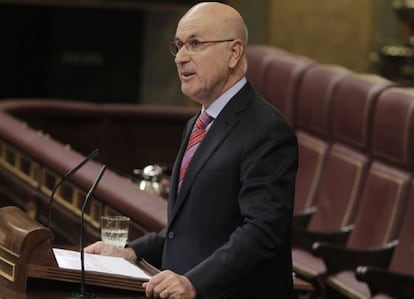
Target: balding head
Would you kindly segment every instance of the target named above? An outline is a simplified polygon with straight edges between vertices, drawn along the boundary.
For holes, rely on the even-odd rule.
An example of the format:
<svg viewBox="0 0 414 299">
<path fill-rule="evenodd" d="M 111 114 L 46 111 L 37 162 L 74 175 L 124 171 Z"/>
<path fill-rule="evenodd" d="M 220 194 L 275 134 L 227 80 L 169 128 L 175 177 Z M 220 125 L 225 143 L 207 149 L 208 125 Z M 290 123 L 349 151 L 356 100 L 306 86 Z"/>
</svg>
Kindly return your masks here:
<svg viewBox="0 0 414 299">
<path fill-rule="evenodd" d="M 219 35 L 240 39 L 246 46 L 248 39 L 248 33 L 247 28 L 240 14 L 232 6 L 217 2 L 202 2 L 192 7 L 182 18 L 180 22 L 193 19 L 196 19 L 205 23 L 206 28 L 213 30 Z"/>
</svg>

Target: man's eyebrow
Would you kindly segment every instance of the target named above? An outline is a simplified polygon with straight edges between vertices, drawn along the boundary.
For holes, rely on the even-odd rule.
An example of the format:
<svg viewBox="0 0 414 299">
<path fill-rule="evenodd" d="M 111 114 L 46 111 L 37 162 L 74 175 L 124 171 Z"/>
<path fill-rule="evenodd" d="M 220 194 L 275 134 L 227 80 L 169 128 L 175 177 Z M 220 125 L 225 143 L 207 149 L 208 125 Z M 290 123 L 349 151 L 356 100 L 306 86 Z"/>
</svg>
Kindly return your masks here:
<svg viewBox="0 0 414 299">
<path fill-rule="evenodd" d="M 198 33 L 197 35 L 197 33 L 194 33 L 190 35 L 186 40 L 197 38 Z M 176 36 L 175 39 L 176 40 L 182 41 L 181 40 L 180 38 Z"/>
</svg>

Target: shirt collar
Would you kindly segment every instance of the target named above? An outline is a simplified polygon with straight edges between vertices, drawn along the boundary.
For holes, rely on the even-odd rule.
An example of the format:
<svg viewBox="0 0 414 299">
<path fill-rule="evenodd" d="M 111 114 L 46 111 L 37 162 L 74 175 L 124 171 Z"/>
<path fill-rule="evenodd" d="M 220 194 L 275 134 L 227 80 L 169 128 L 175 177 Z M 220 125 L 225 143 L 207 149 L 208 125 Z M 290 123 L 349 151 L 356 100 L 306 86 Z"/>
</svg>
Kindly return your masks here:
<svg viewBox="0 0 414 299">
<path fill-rule="evenodd" d="M 235 94 L 245 85 L 247 81 L 245 77 L 241 79 L 234 85 L 220 96 L 206 109 L 203 106 L 202 110 L 207 112 L 211 117 L 217 118 L 217 117 L 222 110 Z"/>
</svg>

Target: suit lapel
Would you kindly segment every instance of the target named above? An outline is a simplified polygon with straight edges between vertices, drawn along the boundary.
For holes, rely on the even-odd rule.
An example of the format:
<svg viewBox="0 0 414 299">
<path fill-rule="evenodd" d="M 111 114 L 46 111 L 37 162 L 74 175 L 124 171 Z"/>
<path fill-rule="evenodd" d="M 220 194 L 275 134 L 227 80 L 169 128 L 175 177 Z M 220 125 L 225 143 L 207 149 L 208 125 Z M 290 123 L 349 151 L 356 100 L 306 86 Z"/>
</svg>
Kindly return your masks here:
<svg viewBox="0 0 414 299">
<path fill-rule="evenodd" d="M 182 141 L 176 158 L 171 176 L 170 193 L 168 200 L 169 201 L 168 206 L 168 213 L 169 219 L 172 212 L 172 208 L 173 208 L 177 199 L 177 195 L 178 181 L 181 163 L 183 157 L 185 152 L 188 140 L 195 122 L 197 120 L 199 113 L 191 118 L 187 123 L 182 137 Z"/>
</svg>

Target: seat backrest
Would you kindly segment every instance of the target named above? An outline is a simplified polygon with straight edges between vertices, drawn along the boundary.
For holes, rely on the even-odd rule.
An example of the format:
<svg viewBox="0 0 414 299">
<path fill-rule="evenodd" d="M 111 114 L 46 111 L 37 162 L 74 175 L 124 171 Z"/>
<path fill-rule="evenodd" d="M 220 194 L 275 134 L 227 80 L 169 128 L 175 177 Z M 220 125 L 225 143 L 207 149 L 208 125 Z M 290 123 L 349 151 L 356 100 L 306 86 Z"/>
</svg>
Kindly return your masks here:
<svg viewBox="0 0 414 299">
<path fill-rule="evenodd" d="M 246 76 L 249 81 L 256 90 L 257 91 L 262 94 L 263 90 L 264 73 L 270 58 L 275 55 L 288 55 L 284 50 L 273 47 L 262 45 L 248 45 L 246 49 L 247 69 Z"/>
<path fill-rule="evenodd" d="M 321 139 L 301 131 L 297 131 L 299 158 L 299 162 L 296 179 L 295 192 L 294 212 L 296 213 L 304 211 L 314 206 L 314 201 L 320 178 L 323 164 L 325 160 L 326 153 L 328 149 L 328 143 Z"/>
<path fill-rule="evenodd" d="M 361 190 L 366 177 L 368 166 L 370 161 L 369 157 L 370 133 L 376 100 L 381 91 L 393 84 L 391 82 L 374 75 L 365 75 L 349 73 L 339 82 L 332 95 L 331 116 L 330 122 L 331 126 L 332 145 L 327 154 L 320 181 L 318 192 L 316 196 L 316 213 L 312 216 L 308 229 L 322 231 L 331 231 L 340 229 L 345 226 L 353 223 L 355 212 L 358 206 Z"/>
<path fill-rule="evenodd" d="M 263 80 L 263 96 L 279 110 L 283 113 L 290 124 L 294 127 L 295 112 L 298 88 L 305 70 L 312 64 L 311 60 L 301 56 L 291 54 L 289 55 L 282 55 L 275 53 L 275 55 L 271 55 L 264 71 Z"/>
<path fill-rule="evenodd" d="M 414 107 L 414 88 L 392 88 L 387 90 L 380 96 L 379 105 L 376 113 L 378 116 L 375 120 L 374 126 L 377 127 L 377 134 L 373 136 L 373 154 L 379 158 L 407 169 L 414 170 Z M 390 134 L 385 134 L 380 132 L 390 130 Z"/>
<path fill-rule="evenodd" d="M 395 271 L 399 273 L 403 273 L 407 274 L 414 275 L 414 180 L 412 182 L 408 198 L 399 235 L 398 236 L 399 242 L 397 247 L 395 250 L 390 266 L 390 270 Z"/>
<path fill-rule="evenodd" d="M 332 137 L 338 142 L 348 144 L 354 148 L 365 152 L 370 150 L 371 144 L 372 125 L 375 105 L 379 94 L 387 88 L 392 87 L 394 83 L 377 75 L 371 74 L 356 74 L 352 73 L 347 75 L 339 84 L 335 92 L 331 113 L 331 123 Z"/>
<path fill-rule="evenodd" d="M 348 71 L 344 68 L 324 65 L 312 64 L 304 71 L 303 76 L 299 85 L 295 116 L 296 116 L 296 131 L 298 139 L 299 149 L 299 163 L 296 180 L 295 212 L 299 212 L 307 209 L 313 206 L 326 153 L 329 147 L 329 125 L 328 123 L 332 93 L 338 83 Z"/>
<path fill-rule="evenodd" d="M 298 130 L 302 130 L 327 140 L 329 139 L 329 124 L 332 95 L 339 82 L 346 74 L 350 73 L 350 71 L 342 67 L 331 65 L 324 65 L 312 64 L 304 73 L 299 87 L 297 103 L 296 120 Z"/>
<path fill-rule="evenodd" d="M 400 88 L 390 88 L 385 90 L 379 95 L 373 119 L 372 142 L 371 154 L 374 160 L 369 168 L 354 226 L 347 245 L 354 248 L 369 248 L 383 245 L 397 238 L 405 205 L 412 172 L 414 164 L 413 147 L 414 142 L 412 134 L 414 127 L 414 97 L 412 93 Z"/>
<path fill-rule="evenodd" d="M 398 237 L 399 243 L 395 251 L 390 265 L 390 269 L 398 272 L 414 275 L 414 179 L 411 183 L 409 194 L 400 230 Z M 390 97 L 389 104 L 392 101 L 405 101 L 412 102 L 405 114 L 395 110 L 389 111 L 390 115 L 396 113 L 396 117 L 400 118 L 400 127 L 396 129 L 406 132 L 406 147 L 401 148 L 400 151 L 406 151 L 403 155 L 408 162 L 409 168 L 414 171 L 414 102 L 414 89 L 393 89 L 390 93 Z M 377 154 L 381 156 L 388 156 L 389 154 L 385 151 L 377 151 Z M 388 140 L 379 140 L 376 142 L 385 142 Z M 384 127 L 390 124 L 384 123 Z M 397 148 L 392 149 L 397 151 Z"/>
</svg>

